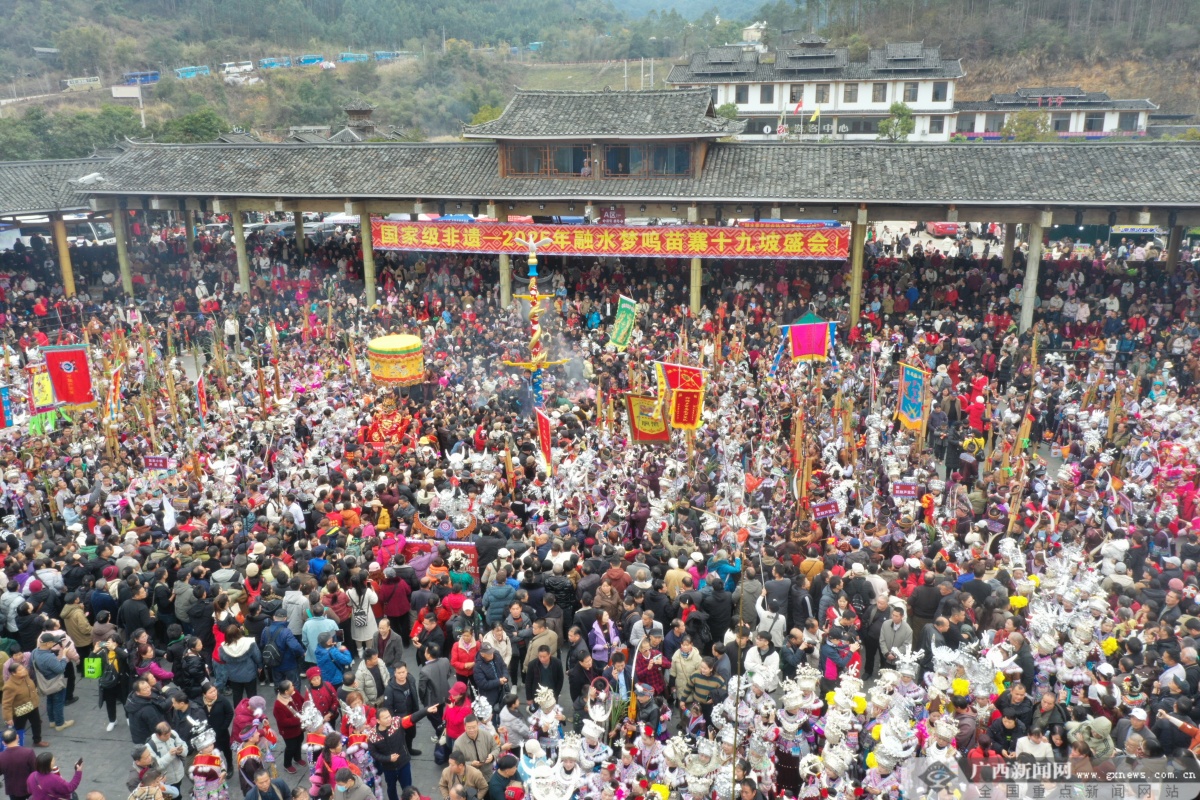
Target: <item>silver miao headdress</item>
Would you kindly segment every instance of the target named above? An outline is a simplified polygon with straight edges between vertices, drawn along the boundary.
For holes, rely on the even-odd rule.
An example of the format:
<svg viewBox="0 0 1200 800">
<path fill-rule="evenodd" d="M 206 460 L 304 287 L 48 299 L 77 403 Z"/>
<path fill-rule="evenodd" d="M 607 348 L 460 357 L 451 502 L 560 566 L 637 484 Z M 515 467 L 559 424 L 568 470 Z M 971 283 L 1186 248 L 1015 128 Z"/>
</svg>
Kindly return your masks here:
<svg viewBox="0 0 1200 800">
<path fill-rule="evenodd" d="M 489 700 L 484 696 L 480 695 L 472 702 L 472 710 L 477 719 L 482 723 L 487 724 L 492 720 L 493 712 L 493 707 Z"/>
<path fill-rule="evenodd" d="M 322 714 L 310 700 L 306 700 L 302 708 L 300 715 L 300 720 L 304 729 L 309 732 L 314 732 L 318 730 L 325 724 L 324 719 Z"/>
<path fill-rule="evenodd" d="M 934 725 L 934 731 L 937 736 L 953 740 L 957 737 L 959 731 L 958 724 L 951 715 L 943 714 L 938 719 Z"/>
<path fill-rule="evenodd" d="M 192 737 L 190 743 L 193 751 L 200 751 L 207 747 L 215 744 L 216 738 L 215 731 L 203 720 L 196 722 L 192 730 Z"/>
<path fill-rule="evenodd" d="M 664 757 L 670 762 L 677 765 L 683 765 L 692 754 L 690 746 L 685 738 L 681 734 L 677 734 L 668 741 L 664 747 Z"/>
<path fill-rule="evenodd" d="M 853 726 L 854 719 L 850 711 L 835 706 L 829 708 L 823 720 L 823 731 L 828 742 L 839 743 L 843 741 L 846 734 Z"/>
<path fill-rule="evenodd" d="M 535 701 L 539 707 L 544 710 L 548 710 L 556 704 L 557 700 L 552 689 L 546 686 L 541 686 L 535 693 Z"/>
<path fill-rule="evenodd" d="M 782 685 L 781 704 L 785 709 L 799 709 L 804 703 L 805 699 L 805 695 L 796 680 L 789 679 L 784 681 Z"/>
<path fill-rule="evenodd" d="M 564 759 L 580 759 L 582 739 L 577 733 L 568 733 L 563 739 L 559 747 L 558 755 L 560 762 Z"/>
<path fill-rule="evenodd" d="M 891 652 L 896 655 L 896 662 L 899 672 L 903 675 L 908 675 L 913 678 L 918 674 L 920 661 L 924 654 L 924 650 L 913 651 L 911 645 L 907 645 L 904 651 L 900 651 L 899 648 L 893 647 Z"/>
<path fill-rule="evenodd" d="M 841 743 L 826 746 L 822 754 L 822 760 L 827 771 L 839 776 L 844 775 L 855 760 L 855 754 L 845 745 Z"/>
</svg>

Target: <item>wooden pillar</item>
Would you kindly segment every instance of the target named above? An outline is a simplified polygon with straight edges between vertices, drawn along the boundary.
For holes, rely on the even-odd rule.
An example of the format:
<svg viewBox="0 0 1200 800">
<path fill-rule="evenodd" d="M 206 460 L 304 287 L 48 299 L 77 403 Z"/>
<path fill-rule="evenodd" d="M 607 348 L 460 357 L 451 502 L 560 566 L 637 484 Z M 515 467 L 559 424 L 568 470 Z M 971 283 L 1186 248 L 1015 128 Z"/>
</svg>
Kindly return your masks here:
<svg viewBox="0 0 1200 800">
<path fill-rule="evenodd" d="M 250 290 L 250 277 L 249 266 L 242 213 L 235 205 L 230 215 L 232 222 L 238 269 L 238 280 L 243 296 L 249 296 Z"/>
<path fill-rule="evenodd" d="M 1029 243 L 1025 277 L 1022 289 L 1019 331 L 1023 333 L 1032 326 L 1038 284 L 1044 228 L 1052 224 L 1052 212 L 1040 212 L 1030 226 Z"/>
<path fill-rule="evenodd" d="M 370 214 L 365 203 L 354 203 L 352 212 L 360 217 L 360 234 L 363 256 L 363 273 L 365 288 L 365 297 L 367 308 L 372 308 L 376 303 L 376 268 L 374 256 Z"/>
<path fill-rule="evenodd" d="M 189 260 L 194 256 L 195 233 L 196 224 L 194 211 L 185 209 L 180 212 L 185 229 L 186 249 L 187 251 L 186 256 Z"/>
<path fill-rule="evenodd" d="M 861 312 L 862 288 L 865 244 L 868 222 L 866 205 L 862 205 L 858 210 L 856 219 L 852 224 L 850 248 L 851 266 L 850 311 L 850 327 L 857 326 Z"/>
<path fill-rule="evenodd" d="M 1177 225 L 1170 228 L 1167 245 L 1166 270 L 1168 274 L 1174 274 L 1177 268 L 1179 259 L 1179 254 L 1182 247 L 1182 239 L 1184 232 L 1184 227 Z"/>
<path fill-rule="evenodd" d="M 501 308 L 508 308 L 512 301 L 512 278 L 511 259 L 509 255 L 503 253 L 498 256 L 500 295 L 500 302 Z M 487 206 L 487 214 L 500 222 L 506 222 L 508 217 L 507 207 L 492 203 Z"/>
<path fill-rule="evenodd" d="M 702 300 L 702 282 L 703 278 L 702 261 L 699 257 L 691 258 L 690 269 L 689 292 L 689 307 L 692 315 L 697 316 L 700 312 Z M 700 221 L 699 216 L 699 209 L 697 205 L 693 204 L 687 208 L 687 224 L 692 225 L 698 225 Z"/>
<path fill-rule="evenodd" d="M 294 232 L 296 243 L 296 252 L 302 265 L 305 257 L 305 235 L 303 215 L 302 211 L 297 210 L 293 212 L 293 218 Z"/>
<path fill-rule="evenodd" d="M 131 268 L 128 251 L 127 232 L 127 212 L 123 209 L 117 209 L 113 211 L 112 222 L 118 259 L 121 282 L 124 291 L 130 298 L 134 294 Z"/>
<path fill-rule="evenodd" d="M 50 218 L 53 236 L 56 245 L 65 295 L 70 298 L 75 295 L 76 291 L 69 245 L 64 221 L 61 213 L 53 213 Z"/>
<path fill-rule="evenodd" d="M 692 316 L 698 316 L 701 308 L 702 294 L 702 261 L 700 257 L 691 258 L 689 304 Z"/>
<path fill-rule="evenodd" d="M 1004 238 L 1002 256 L 1003 262 L 1003 266 L 1006 270 L 1012 267 L 1014 250 L 1016 238 L 1016 223 L 1008 222 L 1004 224 Z"/>
</svg>

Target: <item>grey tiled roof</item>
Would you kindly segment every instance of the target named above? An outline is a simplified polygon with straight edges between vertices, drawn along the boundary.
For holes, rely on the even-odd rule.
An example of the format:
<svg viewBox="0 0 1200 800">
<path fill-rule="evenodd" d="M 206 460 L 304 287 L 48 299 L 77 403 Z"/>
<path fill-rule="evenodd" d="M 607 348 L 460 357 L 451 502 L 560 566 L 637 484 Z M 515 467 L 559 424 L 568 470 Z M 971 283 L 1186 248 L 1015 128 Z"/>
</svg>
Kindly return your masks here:
<svg viewBox="0 0 1200 800">
<path fill-rule="evenodd" d="M 297 131 L 289 134 L 287 141 L 292 142 L 299 143 L 316 144 L 328 142 L 329 138 L 318 133 L 309 131 Z"/>
<path fill-rule="evenodd" d="M 566 138 L 591 137 L 614 138 L 634 137 L 643 138 L 680 136 L 720 138 L 742 132 L 742 124 L 713 115 L 710 91 L 699 90 L 619 91 L 518 91 L 498 119 L 474 126 L 464 126 L 463 135 L 467 138 Z"/>
<path fill-rule="evenodd" d="M 218 142 L 228 144 L 250 144 L 262 141 L 251 134 L 240 132 L 230 132 L 221 135 L 217 139 Z"/>
<path fill-rule="evenodd" d="M 343 106 L 343 110 L 348 111 L 373 111 L 377 106 L 361 98 L 354 98 L 348 102 Z"/>
<path fill-rule="evenodd" d="M 367 137 L 359 130 L 352 126 L 346 126 L 329 137 L 327 141 L 340 144 L 350 144 L 365 141 Z"/>
<path fill-rule="evenodd" d="M 925 48 L 919 43 L 900 43 L 881 49 L 869 50 L 867 62 L 850 62 L 847 48 L 784 48 L 769 54 L 765 61 L 757 51 L 737 48 L 715 48 L 692 55 L 687 64 L 673 66 L 666 83 L 673 85 L 788 82 L 821 80 L 842 81 L 896 80 L 911 75 L 913 79 L 953 79 L 965 76 L 960 60 L 942 59 L 938 48 Z M 728 63 L 712 63 L 713 50 L 738 50 L 739 61 Z M 888 58 L 888 47 L 893 53 L 918 54 L 916 58 Z"/>
<path fill-rule="evenodd" d="M 0 162 L 0 214 L 43 213 L 87 209 L 88 203 L 86 195 L 68 182 L 94 172 L 103 172 L 110 160 L 106 158 L 24 162 Z"/>
<path fill-rule="evenodd" d="M 890 43 L 881 49 L 871 49 L 868 53 L 867 66 L 873 70 L 884 72 L 900 71 L 905 72 L 921 72 L 939 69 L 943 63 L 940 54 L 940 49 L 935 47 L 927 48 L 920 42 L 909 42 L 905 43 Z"/>
<path fill-rule="evenodd" d="M 1093 111 L 1112 110 L 1125 111 L 1158 109 L 1157 105 L 1147 99 L 1113 99 L 1105 92 L 1087 92 L 1076 96 L 1066 95 L 1024 95 L 1020 89 L 1016 93 L 1004 94 L 993 94 L 988 101 L 966 101 L 956 102 L 955 109 L 965 111 L 1011 111 L 1021 109 L 1038 109 L 1052 111 L 1088 110 Z M 1061 106 L 1038 105 L 1038 97 L 1063 96 L 1065 100 Z"/>
<path fill-rule="evenodd" d="M 497 147 L 491 144 L 375 143 L 352 145 L 139 145 L 100 169 L 106 180 L 87 188 L 97 194 L 402 199 L 656 200 L 686 202 L 753 201 L 803 204 L 869 202 L 896 204 L 944 203 L 1065 207 L 1129 205 L 1200 207 L 1200 143 L 1144 143 L 1102 144 L 1002 144 L 718 143 L 711 145 L 701 178 L 598 180 L 499 177 Z M 80 174 L 94 168 L 80 165 Z"/>
<path fill-rule="evenodd" d="M 1017 89 L 1016 94 L 1026 98 L 1049 97 L 1082 97 L 1087 93 L 1079 87 L 1030 87 Z"/>
</svg>

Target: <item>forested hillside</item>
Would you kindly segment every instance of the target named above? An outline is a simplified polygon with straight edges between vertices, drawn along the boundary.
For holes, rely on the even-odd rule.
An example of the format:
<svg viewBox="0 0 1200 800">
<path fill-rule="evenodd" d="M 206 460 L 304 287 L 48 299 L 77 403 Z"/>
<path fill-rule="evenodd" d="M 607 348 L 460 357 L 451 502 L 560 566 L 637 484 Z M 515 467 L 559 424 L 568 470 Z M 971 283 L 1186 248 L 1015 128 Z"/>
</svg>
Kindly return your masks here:
<svg viewBox="0 0 1200 800">
<path fill-rule="evenodd" d="M 376 121 L 419 137 L 455 135 L 462 123 L 497 111 L 519 86 L 546 88 L 650 87 L 641 59 L 656 59 L 655 84 L 660 87 L 674 60 L 707 46 L 740 41 L 744 24 L 766 20 L 768 44 L 784 44 L 798 32 L 818 32 L 862 60 L 869 48 L 887 42 L 919 39 L 941 47 L 943 56 L 963 58 L 967 76 L 958 87 L 961 99 L 978 99 L 1022 85 L 1074 85 L 1123 97 L 1149 97 L 1169 112 L 1200 115 L 1200 0 L 777 0 L 759 5 L 756 0 L 596 0 L 254 0 L 11 0 L 0 35 L 0 87 L 11 97 L 39 97 L 0 109 L 0 158 L 80 155 L 114 131 L 142 133 L 140 121 L 128 108 L 93 119 L 108 94 L 62 95 L 57 82 L 66 77 L 99 76 L 107 87 L 128 70 L 159 69 L 165 79 L 147 94 L 147 135 L 182 140 L 208 133 L 214 122 L 276 136 L 292 125 L 339 125 L 343 103 L 358 96 L 377 104 Z M 391 63 L 342 64 L 335 70 L 271 70 L 254 86 L 227 86 L 217 77 L 175 80 L 173 68 L 308 53 L 334 59 L 342 51 L 366 52 L 403 49 L 414 57 Z M 20 116 L 34 103 L 46 111 L 25 125 Z M 57 58 L 35 55 L 34 47 L 57 47 Z"/>
</svg>

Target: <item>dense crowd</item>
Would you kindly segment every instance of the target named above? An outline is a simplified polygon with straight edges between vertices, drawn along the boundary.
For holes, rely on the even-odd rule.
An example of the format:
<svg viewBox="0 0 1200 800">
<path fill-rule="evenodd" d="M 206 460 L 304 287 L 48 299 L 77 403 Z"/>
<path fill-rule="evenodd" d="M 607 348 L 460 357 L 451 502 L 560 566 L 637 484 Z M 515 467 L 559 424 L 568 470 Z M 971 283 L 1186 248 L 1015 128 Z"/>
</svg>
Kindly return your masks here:
<svg viewBox="0 0 1200 800">
<path fill-rule="evenodd" d="M 686 261 L 541 260 L 549 357 L 569 360 L 547 372 L 544 401 L 553 419 L 553 470 L 540 459 L 527 374 L 502 364 L 527 356 L 528 322 L 520 303 L 501 309 L 495 259 L 419 253 L 377 253 L 380 304 L 362 303 L 360 246 L 353 230 L 299 250 L 288 238 L 251 239 L 251 292 L 239 293 L 231 243 L 202 234 L 190 253 L 178 231 L 146 224 L 131 242 L 137 302 L 123 297 L 113 253 L 76 247 L 77 296 L 65 299 L 48 246 L 38 241 L 1 257 L 7 379 L 49 344 L 89 341 L 99 392 L 123 363 L 114 433 L 94 409 L 26 420 L 22 381 L 9 381 L 15 425 L 0 434 L 6 541 L 0 544 L 4 735 L 0 771 L 11 799 L 65 800 L 81 783 L 82 763 L 68 781 L 49 750 L 77 698 L 103 706 L 109 735 L 126 726 L 134 748 L 126 790 L 135 800 L 321 797 L 523 800 L 646 797 L 896 797 L 928 762 L 958 766 L 972 790 L 1046 762 L 1111 788 L 1139 762 L 1196 767 L 1200 691 L 1196 395 L 1200 362 L 1199 251 L 1185 252 L 1173 273 L 1159 247 L 1054 245 L 1041 265 L 1035 326 L 1019 332 L 1023 251 L 1006 270 L 996 246 L 932 246 L 907 230 L 876 229 L 868 242 L 862 321 L 850 327 L 847 263 L 717 262 L 706 264 L 701 314 L 688 313 Z M 653 391 L 653 360 L 706 368 L 705 426 L 658 449 L 630 444 L 622 396 Z M 425 382 L 401 392 L 372 384 L 364 354 L 368 339 L 402 331 L 424 340 Z M 781 346 L 782 328 L 811 311 L 840 325 L 828 362 L 794 362 Z M 928 369 L 932 410 L 919 436 L 894 420 L 901 361 Z M 637 328 L 627 351 L 606 346 L 620 294 L 639 301 Z M 442 769 L 438 786 L 414 786 L 412 757 L 428 752 Z M 145 470 L 144 455 L 173 456 L 172 470 Z M 203 403 L 190 364 L 195 357 L 207 390 Z"/>
</svg>

